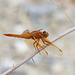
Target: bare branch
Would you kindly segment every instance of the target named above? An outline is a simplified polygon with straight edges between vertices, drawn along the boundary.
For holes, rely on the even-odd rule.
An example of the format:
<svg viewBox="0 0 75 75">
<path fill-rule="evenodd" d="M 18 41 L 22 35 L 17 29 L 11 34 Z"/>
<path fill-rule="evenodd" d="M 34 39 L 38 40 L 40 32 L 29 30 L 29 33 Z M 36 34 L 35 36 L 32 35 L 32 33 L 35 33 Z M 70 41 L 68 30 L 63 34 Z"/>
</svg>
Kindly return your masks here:
<svg viewBox="0 0 75 75">
<path fill-rule="evenodd" d="M 37 51 L 34 52 L 23 60 L 14 66 L 10 68 L 10 69 L 2 74 L 3 75 L 7 75 L 12 72 L 25 63 L 37 54 L 40 52 L 35 52 Z M 75 27 L 72 28 L 68 30 L 63 33 L 59 34 L 58 36 L 51 40 L 52 43 L 66 35 L 74 31 L 75 31 Z M 45 48 L 48 46 L 46 45 L 42 46 Z M 41 47 L 40 50 L 41 51 L 42 51 Z"/>
</svg>

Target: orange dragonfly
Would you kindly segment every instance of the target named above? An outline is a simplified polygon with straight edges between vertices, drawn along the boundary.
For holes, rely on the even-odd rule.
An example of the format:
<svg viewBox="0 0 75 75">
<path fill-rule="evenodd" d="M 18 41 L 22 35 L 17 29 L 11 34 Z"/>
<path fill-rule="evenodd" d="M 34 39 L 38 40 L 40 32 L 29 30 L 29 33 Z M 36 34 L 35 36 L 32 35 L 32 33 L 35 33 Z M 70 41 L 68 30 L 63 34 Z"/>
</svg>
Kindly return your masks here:
<svg viewBox="0 0 75 75">
<path fill-rule="evenodd" d="M 37 49 L 39 52 L 39 48 L 37 47 L 41 47 L 46 53 L 48 56 L 48 53 L 39 42 L 41 39 L 43 43 L 43 44 L 47 45 L 51 45 L 55 47 L 62 53 L 62 50 L 60 49 L 49 41 L 47 38 L 49 36 L 48 32 L 44 31 L 43 32 L 41 31 L 42 29 L 37 30 L 30 32 L 28 29 L 24 31 L 21 35 L 15 34 L 3 34 L 6 36 L 15 37 L 29 39 L 33 39 L 34 41 L 33 45 L 35 49 Z"/>
</svg>

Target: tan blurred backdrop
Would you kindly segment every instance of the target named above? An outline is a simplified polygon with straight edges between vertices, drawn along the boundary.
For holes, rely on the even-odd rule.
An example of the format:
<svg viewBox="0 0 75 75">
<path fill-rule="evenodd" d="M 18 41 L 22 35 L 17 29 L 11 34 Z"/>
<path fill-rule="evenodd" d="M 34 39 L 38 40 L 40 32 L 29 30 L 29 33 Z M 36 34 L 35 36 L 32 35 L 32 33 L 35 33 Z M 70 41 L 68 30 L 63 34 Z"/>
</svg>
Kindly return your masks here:
<svg viewBox="0 0 75 75">
<path fill-rule="evenodd" d="M 6 33 L 10 33 L 21 34 L 24 30 L 28 29 L 31 31 L 41 29 L 46 30 L 49 34 L 49 35 L 48 39 L 50 40 L 57 36 L 59 34 L 64 32 L 75 25 L 72 25 L 68 17 L 63 13 L 62 9 L 61 9 L 56 5 L 49 0 L 0 0 L 0 73 L 2 73 L 4 72 L 31 54 L 31 53 L 36 50 L 33 47 L 33 42 L 32 40 L 28 40 L 24 39 L 16 38 L 7 37 L 2 34 Z M 50 47 L 46 48 L 47 51 L 49 55 L 47 56 L 43 50 L 41 53 L 41 55 L 39 54 L 34 57 L 34 59 L 37 65 L 35 65 L 32 61 L 32 60 L 29 61 L 17 69 L 17 70 L 10 74 L 8 75 L 75 75 L 75 32 L 73 32 L 69 34 L 55 42 L 54 44 L 59 47 L 63 51 L 63 55 L 61 56 L 60 56 L 57 54 L 53 53 L 53 51 L 57 52 L 57 49 L 54 48 L 49 46 Z M 71 18 L 74 23 L 75 17 L 75 0 L 55 0 L 58 5 L 63 5 L 64 9 L 64 10 Z"/>
</svg>

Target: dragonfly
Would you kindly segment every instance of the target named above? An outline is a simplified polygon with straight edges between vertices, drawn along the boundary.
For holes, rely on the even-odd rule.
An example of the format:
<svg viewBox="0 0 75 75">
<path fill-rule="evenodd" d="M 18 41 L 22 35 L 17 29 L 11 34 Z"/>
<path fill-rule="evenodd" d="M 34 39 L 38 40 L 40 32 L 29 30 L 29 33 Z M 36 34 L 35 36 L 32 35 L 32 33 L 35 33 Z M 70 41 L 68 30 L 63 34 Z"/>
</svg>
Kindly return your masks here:
<svg viewBox="0 0 75 75">
<path fill-rule="evenodd" d="M 40 40 L 44 43 L 43 44 L 47 45 L 51 45 L 55 47 L 62 53 L 62 50 L 60 49 L 48 40 L 47 38 L 49 35 L 49 33 L 45 31 L 42 32 L 41 30 L 43 29 L 41 29 L 30 32 L 28 29 L 26 30 L 21 34 L 4 34 L 5 36 L 14 37 L 21 38 L 30 39 L 34 40 L 34 41 L 33 45 L 35 49 L 39 51 L 39 48 L 38 47 L 42 48 L 48 56 L 48 53 L 45 49 L 39 42 Z"/>
</svg>

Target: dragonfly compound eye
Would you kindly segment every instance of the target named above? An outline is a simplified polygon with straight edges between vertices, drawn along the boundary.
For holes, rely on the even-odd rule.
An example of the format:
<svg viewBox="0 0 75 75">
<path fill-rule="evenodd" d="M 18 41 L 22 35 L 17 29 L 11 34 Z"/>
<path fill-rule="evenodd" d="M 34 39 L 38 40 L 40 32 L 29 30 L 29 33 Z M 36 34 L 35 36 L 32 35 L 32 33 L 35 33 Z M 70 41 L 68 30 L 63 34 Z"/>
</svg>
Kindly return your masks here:
<svg viewBox="0 0 75 75">
<path fill-rule="evenodd" d="M 43 37 L 47 38 L 49 34 L 47 33 L 49 32 L 43 31 Z"/>
</svg>

